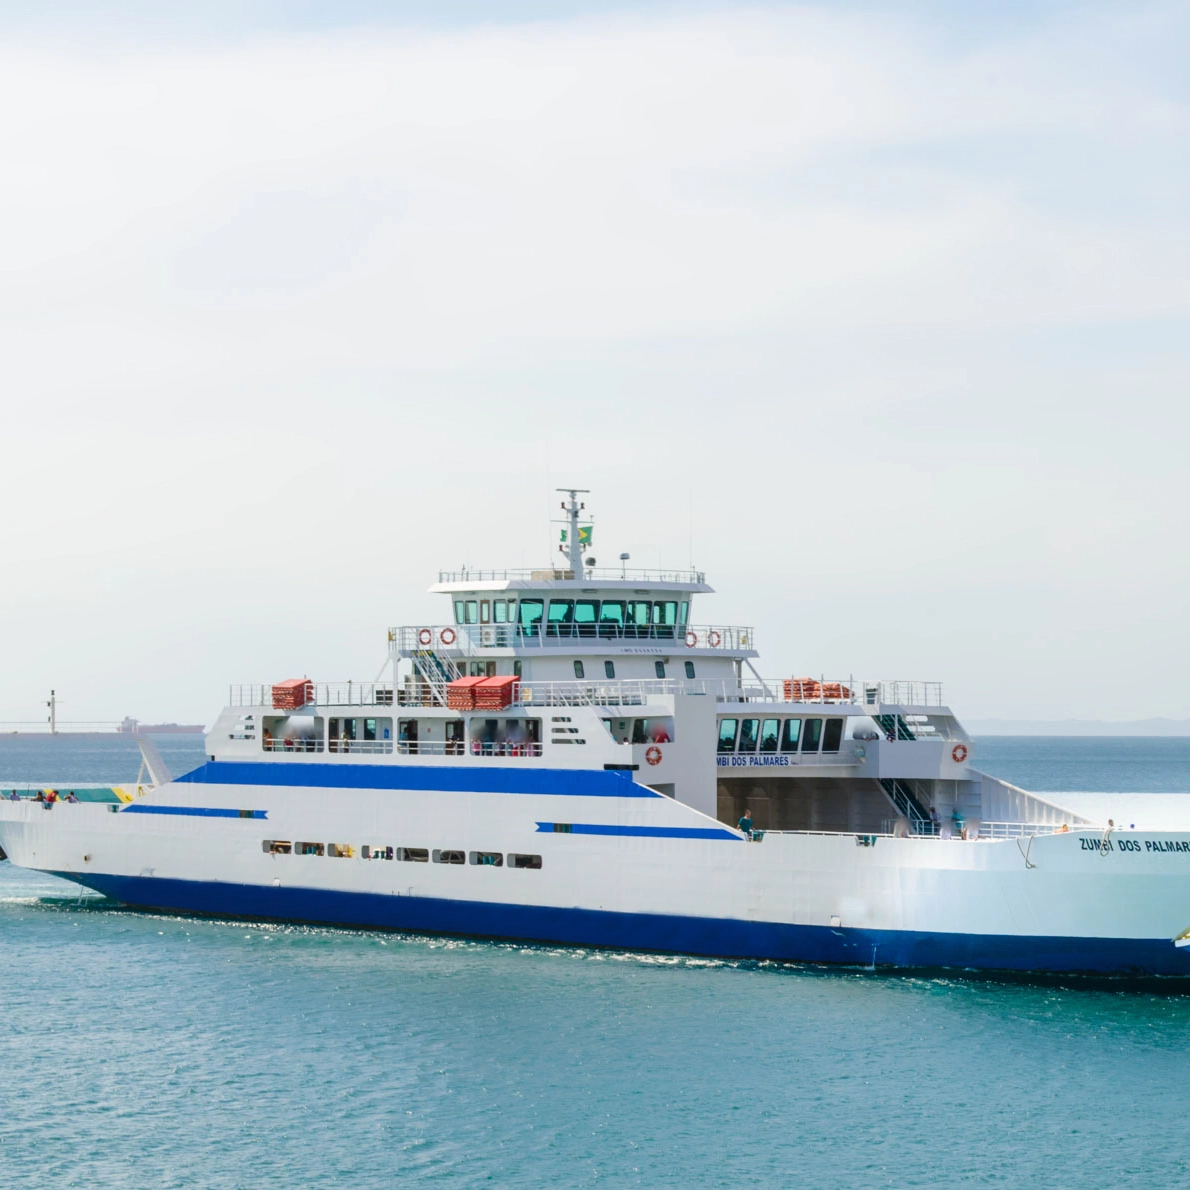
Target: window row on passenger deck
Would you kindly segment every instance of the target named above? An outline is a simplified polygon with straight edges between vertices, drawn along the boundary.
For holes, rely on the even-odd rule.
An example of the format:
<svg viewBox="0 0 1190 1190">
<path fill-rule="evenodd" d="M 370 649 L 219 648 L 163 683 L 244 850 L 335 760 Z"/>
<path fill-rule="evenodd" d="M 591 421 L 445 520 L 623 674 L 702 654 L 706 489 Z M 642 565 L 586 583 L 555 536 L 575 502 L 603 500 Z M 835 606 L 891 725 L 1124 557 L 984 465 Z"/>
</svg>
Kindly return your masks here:
<svg viewBox="0 0 1190 1190">
<path fill-rule="evenodd" d="M 541 855 L 518 853 L 504 853 L 488 851 L 466 851 L 459 849 L 437 849 L 401 847 L 365 844 L 360 847 L 359 858 L 366 860 L 393 860 L 401 862 L 431 862 L 440 864 L 503 867 L 537 870 L 542 867 Z M 354 858 L 356 854 L 354 846 L 347 844 L 265 839 L 261 842 L 264 853 L 274 855 L 291 855 L 342 858 Z"/>
<path fill-rule="evenodd" d="M 509 625 L 523 635 L 564 637 L 674 639 L 686 626 L 689 608 L 689 600 L 611 600 L 556 598 L 548 601 L 538 598 L 517 599 L 457 599 L 454 603 L 455 622 L 460 625 Z"/>
<path fill-rule="evenodd" d="M 822 719 L 818 718 L 725 718 L 720 720 L 717 752 L 724 753 L 836 753 L 840 750 L 845 723 L 843 718 Z"/>
</svg>

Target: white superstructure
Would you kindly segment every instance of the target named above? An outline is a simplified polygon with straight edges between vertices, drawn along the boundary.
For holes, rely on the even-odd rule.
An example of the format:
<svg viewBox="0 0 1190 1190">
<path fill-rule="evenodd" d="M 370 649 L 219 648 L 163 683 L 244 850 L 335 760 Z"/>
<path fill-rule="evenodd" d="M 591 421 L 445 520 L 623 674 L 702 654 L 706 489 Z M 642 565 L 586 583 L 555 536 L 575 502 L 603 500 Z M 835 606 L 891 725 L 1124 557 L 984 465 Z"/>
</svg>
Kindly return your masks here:
<svg viewBox="0 0 1190 1190">
<path fill-rule="evenodd" d="M 1125 831 L 1086 819 L 973 768 L 972 744 L 934 683 L 817 677 L 761 679 L 753 628 L 699 622 L 694 597 L 710 590 L 702 574 L 598 569 L 584 561 L 578 492 L 567 498 L 566 565 L 545 570 L 442 573 L 434 588 L 450 605 L 443 622 L 390 629 L 391 673 L 384 681 L 239 686 L 207 736 L 208 761 L 192 773 L 156 784 L 125 806 L 0 803 L 0 844 L 14 863 L 63 875 L 136 907 L 756 958 L 895 965 L 1190 975 L 1190 831 Z"/>
</svg>

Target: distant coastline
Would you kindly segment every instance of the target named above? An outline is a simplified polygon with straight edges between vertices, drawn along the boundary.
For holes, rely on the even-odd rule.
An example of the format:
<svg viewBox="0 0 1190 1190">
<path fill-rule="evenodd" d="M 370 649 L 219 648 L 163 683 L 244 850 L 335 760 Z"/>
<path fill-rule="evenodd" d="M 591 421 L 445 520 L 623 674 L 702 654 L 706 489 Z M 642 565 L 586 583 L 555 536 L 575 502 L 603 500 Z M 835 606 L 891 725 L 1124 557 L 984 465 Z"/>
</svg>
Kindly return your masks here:
<svg viewBox="0 0 1190 1190">
<path fill-rule="evenodd" d="M 1123 736 L 1146 737 L 1190 737 L 1190 719 L 1151 718 L 1142 720 L 1118 721 L 1075 719 L 1048 720 L 986 719 L 963 720 L 963 725 L 972 735 L 1023 736 Z"/>
</svg>

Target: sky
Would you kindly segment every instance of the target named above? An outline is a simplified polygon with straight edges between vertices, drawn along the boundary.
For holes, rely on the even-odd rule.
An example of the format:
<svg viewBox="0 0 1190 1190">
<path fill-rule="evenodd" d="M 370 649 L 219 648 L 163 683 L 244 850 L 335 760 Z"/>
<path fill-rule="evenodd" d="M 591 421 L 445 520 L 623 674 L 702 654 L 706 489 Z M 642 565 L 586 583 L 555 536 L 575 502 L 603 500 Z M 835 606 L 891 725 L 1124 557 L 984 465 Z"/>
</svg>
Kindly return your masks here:
<svg viewBox="0 0 1190 1190">
<path fill-rule="evenodd" d="M 889 4 L 378 3 L 0 3 L 0 560 L 0 722 L 39 720 L 52 687 L 64 721 L 213 720 L 231 682 L 373 679 L 385 660 L 387 627 L 444 620 L 446 603 L 425 591 L 441 567 L 548 565 L 557 486 L 591 488 L 596 554 L 645 567 L 697 565 L 716 588 L 694 619 L 756 627 L 762 674 L 936 680 L 961 718 L 1190 718 L 1187 521 L 1190 98 L 1182 51 L 1190 36 L 1186 3 Z"/>
</svg>

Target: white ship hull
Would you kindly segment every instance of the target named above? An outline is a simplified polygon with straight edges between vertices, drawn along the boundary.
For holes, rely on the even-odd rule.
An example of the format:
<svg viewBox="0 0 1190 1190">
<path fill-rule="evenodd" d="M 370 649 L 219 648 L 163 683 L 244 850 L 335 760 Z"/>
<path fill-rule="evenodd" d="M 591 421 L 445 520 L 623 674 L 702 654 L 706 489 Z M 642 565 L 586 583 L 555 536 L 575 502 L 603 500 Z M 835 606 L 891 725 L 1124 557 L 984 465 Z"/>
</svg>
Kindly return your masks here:
<svg viewBox="0 0 1190 1190">
<path fill-rule="evenodd" d="M 6 803 L 0 808 L 0 844 L 16 864 L 59 874 L 134 906 L 174 911 L 762 959 L 879 965 L 1190 976 L 1190 950 L 1174 943 L 1190 924 L 1190 832 L 1123 832 L 1073 831 L 1002 840 L 770 832 L 759 842 L 619 774 L 558 770 L 489 774 L 439 767 L 323 763 L 277 773 L 284 766 L 211 764 L 115 813 L 101 806 Z M 370 851 L 405 848 L 541 857 L 540 869 L 360 858 L 364 844 Z M 265 842 L 337 841 L 352 848 L 350 857 L 266 853 Z M 278 784 L 315 774 L 317 785 Z M 221 780 L 248 771 L 251 783 Z"/>
</svg>

